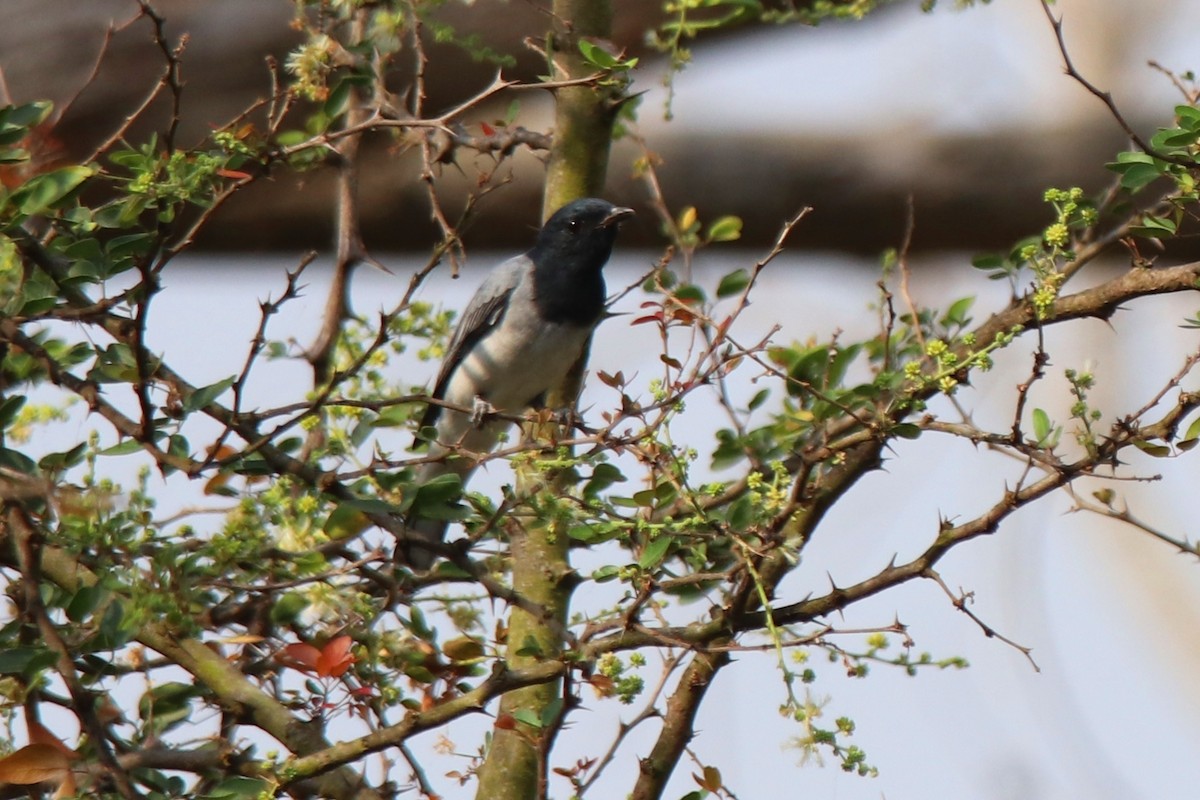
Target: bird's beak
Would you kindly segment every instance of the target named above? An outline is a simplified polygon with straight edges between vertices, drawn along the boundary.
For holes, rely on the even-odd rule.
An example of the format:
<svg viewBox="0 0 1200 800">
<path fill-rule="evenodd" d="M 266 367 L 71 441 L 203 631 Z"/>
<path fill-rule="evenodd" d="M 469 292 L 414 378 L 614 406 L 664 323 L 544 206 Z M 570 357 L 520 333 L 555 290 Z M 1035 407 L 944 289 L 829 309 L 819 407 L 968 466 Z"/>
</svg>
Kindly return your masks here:
<svg viewBox="0 0 1200 800">
<path fill-rule="evenodd" d="M 635 214 L 634 210 L 626 207 L 614 207 L 600 222 L 598 227 L 603 228 L 614 226 L 631 217 Z"/>
</svg>

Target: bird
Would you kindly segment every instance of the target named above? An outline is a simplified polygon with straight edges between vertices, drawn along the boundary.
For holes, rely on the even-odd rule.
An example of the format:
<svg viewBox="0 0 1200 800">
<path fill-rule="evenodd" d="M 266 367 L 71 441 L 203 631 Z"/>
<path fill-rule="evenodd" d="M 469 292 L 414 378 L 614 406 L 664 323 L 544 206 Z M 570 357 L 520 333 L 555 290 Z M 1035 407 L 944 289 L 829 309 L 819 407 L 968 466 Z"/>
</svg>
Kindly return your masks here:
<svg viewBox="0 0 1200 800">
<path fill-rule="evenodd" d="M 606 290 L 602 271 L 612 252 L 620 223 L 635 215 L 633 210 L 598 198 L 580 198 L 554 211 L 539 231 L 531 250 L 498 264 L 478 288 L 459 319 L 440 367 L 431 398 L 473 410 L 469 413 L 430 402 L 419 424 L 421 429 L 434 427 L 428 459 L 419 469 L 414 479 L 419 486 L 445 474 L 456 473 L 465 483 L 478 464 L 476 457 L 490 452 L 511 423 L 495 416 L 545 407 L 547 398 L 586 359 L 593 331 L 605 316 Z M 412 538 L 441 542 L 445 537 L 447 521 L 420 517 L 408 521 L 407 532 Z M 400 557 L 413 569 L 430 569 L 435 558 L 429 549 L 405 543 L 400 548 Z"/>
</svg>

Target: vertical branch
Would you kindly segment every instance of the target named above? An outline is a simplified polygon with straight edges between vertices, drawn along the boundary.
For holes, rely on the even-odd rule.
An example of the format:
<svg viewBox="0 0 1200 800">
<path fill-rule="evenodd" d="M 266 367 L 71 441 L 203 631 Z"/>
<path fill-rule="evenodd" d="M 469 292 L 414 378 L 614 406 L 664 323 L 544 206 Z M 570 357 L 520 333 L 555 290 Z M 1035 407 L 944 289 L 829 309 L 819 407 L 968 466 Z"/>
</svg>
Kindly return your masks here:
<svg viewBox="0 0 1200 800">
<path fill-rule="evenodd" d="M 336 256 L 333 280 L 326 303 L 321 330 L 306 354 L 314 372 L 314 386 L 319 387 L 327 383 L 332 375 L 333 354 L 344 322 L 350 316 L 349 291 L 353 270 L 367 258 L 360 227 L 359 198 L 359 151 L 362 133 L 353 133 L 340 140 L 333 162 L 337 171 L 335 224 L 336 236 Z M 357 88 L 351 87 L 343 128 L 353 128 L 365 121 L 369 113 L 362 102 Z M 365 34 L 367 10 L 359 9 L 352 22 L 348 39 L 355 44 L 361 43 Z"/>
<path fill-rule="evenodd" d="M 508 639 L 510 668 L 519 668 L 540 660 L 559 658 L 563 649 L 561 634 L 567 618 L 574 581 L 567 550 L 568 537 L 553 524 L 536 523 L 526 526 L 512 525 L 511 552 L 514 591 L 547 609 L 553 619 L 540 619 L 524 610 L 514 609 L 510 617 Z M 543 220 L 564 204 L 578 198 L 598 194 L 603 190 L 609 155 L 613 122 L 622 99 L 621 90 L 591 83 L 556 88 L 555 136 L 550 152 L 542 212 Z M 549 683 L 509 692 L 500 702 L 501 719 L 532 718 L 553 721 L 539 730 L 523 724 L 496 729 L 486 761 L 481 768 L 478 797 L 490 800 L 546 798 L 549 750 L 544 744 L 553 740 L 553 726 L 561 724 L 563 715 L 545 713 L 563 700 L 560 683 Z M 577 48 L 580 37 L 605 40 L 611 35 L 612 9 L 610 0 L 554 0 L 552 10 L 555 23 L 547 50 L 553 81 L 567 81 L 592 74 Z M 564 383 L 547 398 L 551 408 L 573 408 L 581 387 L 587 349 Z M 518 474 L 519 482 L 542 481 L 541 475 Z"/>
<path fill-rule="evenodd" d="M 41 532 L 23 507 L 15 503 L 6 503 L 3 518 L 15 544 L 15 554 L 20 569 L 25 611 L 35 623 L 44 643 L 56 654 L 56 668 L 70 694 L 74 711 L 93 746 L 98 759 L 122 798 L 133 800 L 142 797 L 133 784 L 128 773 L 119 765 L 110 745 L 108 736 L 96 712 L 97 696 L 85 687 L 75 665 L 69 645 L 63 640 L 48 613 L 40 592 L 41 582 L 40 550 Z"/>
<path fill-rule="evenodd" d="M 649 756 L 641 760 L 638 779 L 629 797 L 633 800 L 656 800 L 662 796 L 670 776 L 695 732 L 694 725 L 696 714 L 718 670 L 730 661 L 727 652 L 702 652 L 696 654 L 681 676 L 678 684 L 668 701 L 662 728 Z"/>
<path fill-rule="evenodd" d="M 548 218 L 557 208 L 575 199 L 600 193 L 604 187 L 614 119 L 624 97 L 620 91 L 604 85 L 586 83 L 561 87 L 556 90 L 555 134 L 549 155 L 542 219 Z M 553 15 L 558 27 L 551 35 L 547 52 L 553 80 L 568 81 L 586 76 L 595 70 L 583 60 L 578 48 L 579 41 L 585 38 L 606 40 L 611 36 L 612 8 L 609 0 L 553 0 Z"/>
</svg>

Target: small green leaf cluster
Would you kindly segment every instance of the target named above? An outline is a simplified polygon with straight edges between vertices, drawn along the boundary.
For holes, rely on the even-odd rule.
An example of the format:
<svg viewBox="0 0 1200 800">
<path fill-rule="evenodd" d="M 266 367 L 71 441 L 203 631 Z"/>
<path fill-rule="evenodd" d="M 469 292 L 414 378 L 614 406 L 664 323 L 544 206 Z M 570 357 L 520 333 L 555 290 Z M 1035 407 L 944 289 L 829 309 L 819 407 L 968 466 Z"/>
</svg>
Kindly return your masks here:
<svg viewBox="0 0 1200 800">
<path fill-rule="evenodd" d="M 580 53 L 586 63 L 605 75 L 600 79 L 599 85 L 623 90 L 631 84 L 633 78 L 629 73 L 637 66 L 639 59 L 635 57 L 626 57 L 614 54 L 601 45 L 587 39 L 580 39 L 577 44 Z"/>
<path fill-rule="evenodd" d="M 645 681 L 641 675 L 629 672 L 630 668 L 639 669 L 645 664 L 645 658 L 639 653 L 631 654 L 627 661 L 611 653 L 606 653 L 598 660 L 596 666 L 597 673 L 612 681 L 611 693 L 623 704 L 631 704 L 643 693 L 645 686 Z"/>
<path fill-rule="evenodd" d="M 843 771 L 852 772 L 864 777 L 877 777 L 878 769 L 867 762 L 866 752 L 856 745 L 846 745 L 844 740 L 854 735 L 856 725 L 849 717 L 838 717 L 830 728 L 820 724 L 828 699 L 817 700 L 807 690 L 803 702 L 781 708 L 781 713 L 799 723 L 805 732 L 792 738 L 789 745 L 801 752 L 801 764 L 813 759 L 819 764 L 823 763 L 823 753 L 827 752 L 835 758 Z"/>
<path fill-rule="evenodd" d="M 961 379 L 972 371 L 987 372 L 993 368 L 993 353 L 1011 343 L 1019 332 L 1018 329 L 996 335 L 990 343 L 980 348 L 974 333 L 964 332 L 954 346 L 939 337 L 926 341 L 923 360 L 912 360 L 905 363 L 903 372 L 909 389 L 918 393 L 931 389 L 948 396 L 956 391 Z"/>
<path fill-rule="evenodd" d="M 474 62 L 494 65 L 499 68 L 511 69 L 516 66 L 517 60 L 512 54 L 500 51 L 487 45 L 483 36 L 477 33 L 463 34 L 452 26 L 431 17 L 425 16 L 423 25 L 433 33 L 434 41 L 440 44 L 450 44 L 465 52 Z M 636 59 L 631 60 L 636 64 Z"/>
<path fill-rule="evenodd" d="M 1099 218 L 1095 205 L 1084 197 L 1083 189 L 1075 187 L 1067 190 L 1051 188 L 1045 191 L 1043 198 L 1054 209 L 1054 221 L 1045 228 L 1040 236 L 1020 240 L 1007 254 L 987 254 L 975 257 L 971 266 L 989 273 L 990 279 L 1007 279 L 1015 288 L 1023 270 L 1027 268 L 1032 271 L 1034 279 L 1030 299 L 1039 320 L 1047 318 L 1067 276 L 1063 271 L 1063 265 L 1075 260 L 1074 243 L 1077 236 L 1094 228 Z"/>
<path fill-rule="evenodd" d="M 1159 129 L 1150 139 L 1148 151 L 1134 150 L 1119 153 L 1115 161 L 1105 165 L 1120 176 L 1120 185 L 1130 197 L 1137 196 L 1154 183 L 1161 181 L 1172 187 L 1165 201 L 1139 213 L 1137 223 L 1130 228 L 1131 235 L 1152 238 L 1174 235 L 1185 217 L 1187 207 L 1200 200 L 1195 169 L 1200 163 L 1200 109 L 1193 105 L 1180 105 L 1175 108 L 1175 125 Z"/>
<path fill-rule="evenodd" d="M 49 101 L 38 101 L 19 105 L 11 105 L 0 108 L 0 166 L 10 166 L 28 163 L 31 157 L 28 149 L 24 145 L 32 130 L 47 119 L 53 107 Z"/>
<path fill-rule="evenodd" d="M 1088 454 L 1094 456 L 1098 451 L 1100 441 L 1095 427 L 1102 417 L 1102 411 L 1090 406 L 1088 400 L 1089 391 L 1095 387 L 1095 376 L 1089 368 L 1082 371 L 1069 368 L 1064 371 L 1064 375 L 1069 385 L 1071 395 L 1075 398 L 1070 409 L 1070 416 L 1079 423 L 1075 433 L 1076 441 L 1087 450 Z"/>
<path fill-rule="evenodd" d="M 743 223 L 739 217 L 731 215 L 721 216 L 704 226 L 701 222 L 695 206 L 687 206 L 681 211 L 672 228 L 668 227 L 664 232 L 681 249 L 691 251 L 709 244 L 735 241 L 740 238 Z M 728 289 L 724 280 L 717 293 L 718 297 L 724 297 L 737 292 L 738 288 Z M 745 270 L 739 270 L 736 275 L 748 276 Z"/>
<path fill-rule="evenodd" d="M 1089 404 L 1088 397 L 1095 384 L 1095 377 L 1090 369 L 1080 370 L 1068 368 L 1063 373 L 1074 401 L 1069 410 L 1070 417 L 1077 422 L 1073 430 L 1074 439 L 1085 450 L 1089 457 L 1096 457 L 1103 439 L 1096 426 L 1103 416 L 1102 412 Z M 1041 408 L 1034 408 L 1031 415 L 1032 433 L 1032 445 L 1052 453 L 1060 443 L 1064 427 L 1053 422 L 1048 412 Z"/>
</svg>

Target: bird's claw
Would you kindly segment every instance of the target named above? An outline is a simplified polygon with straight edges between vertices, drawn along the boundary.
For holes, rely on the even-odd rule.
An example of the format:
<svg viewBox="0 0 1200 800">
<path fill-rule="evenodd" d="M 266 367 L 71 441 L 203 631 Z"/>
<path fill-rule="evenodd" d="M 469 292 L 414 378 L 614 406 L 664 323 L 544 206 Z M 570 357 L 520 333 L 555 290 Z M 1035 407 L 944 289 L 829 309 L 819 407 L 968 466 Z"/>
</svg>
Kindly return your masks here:
<svg viewBox="0 0 1200 800">
<path fill-rule="evenodd" d="M 481 425 L 487 417 L 494 414 L 496 410 L 490 403 L 480 396 L 475 396 L 471 414 L 471 421 L 473 425 L 477 427 Z"/>
<path fill-rule="evenodd" d="M 551 420 L 560 428 L 566 430 L 572 430 L 579 418 L 574 409 L 569 407 L 556 409 L 552 414 Z"/>
</svg>

